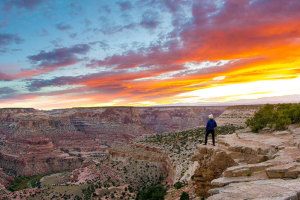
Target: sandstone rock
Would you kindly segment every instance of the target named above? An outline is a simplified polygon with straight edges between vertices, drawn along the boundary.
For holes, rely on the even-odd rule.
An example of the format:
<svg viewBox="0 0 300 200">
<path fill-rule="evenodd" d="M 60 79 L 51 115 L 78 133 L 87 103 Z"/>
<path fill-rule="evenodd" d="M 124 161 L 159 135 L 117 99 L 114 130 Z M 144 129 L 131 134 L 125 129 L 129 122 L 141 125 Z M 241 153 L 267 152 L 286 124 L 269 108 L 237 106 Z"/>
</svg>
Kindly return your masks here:
<svg viewBox="0 0 300 200">
<path fill-rule="evenodd" d="M 13 138 L 5 141 L 5 145 L 0 147 L 0 164 L 4 169 L 13 173 L 17 175 L 23 175 L 30 176 L 38 174 L 45 174 L 54 171 L 58 171 L 66 169 L 73 169 L 79 167 L 84 159 L 75 156 L 71 156 L 55 148 L 53 144 L 49 138 L 37 137 L 27 139 L 19 138 Z"/>
<path fill-rule="evenodd" d="M 296 135 L 300 135 L 300 128 L 299 124 L 293 124 L 288 126 L 288 130 L 292 132 L 292 133 Z"/>
<path fill-rule="evenodd" d="M 234 134 L 222 137 L 218 137 L 218 143 L 225 146 L 228 150 L 230 155 L 235 159 L 239 159 L 243 162 L 250 163 L 248 164 L 254 163 L 258 163 L 266 161 L 270 159 L 274 158 L 276 152 L 278 151 L 285 141 L 283 138 L 275 137 L 271 134 L 264 134 L 242 133 Z"/>
<path fill-rule="evenodd" d="M 283 135 L 288 135 L 292 133 L 289 131 L 276 131 L 272 133 L 275 135 L 280 135 L 278 136 Z"/>
<path fill-rule="evenodd" d="M 258 199 L 270 200 L 279 199 L 277 200 L 288 199 L 295 199 L 295 200 L 299 199 L 300 189 L 300 179 L 287 180 L 279 179 L 270 179 L 266 180 L 262 180 L 246 182 L 236 183 L 229 184 L 228 186 L 222 188 L 218 188 L 210 191 L 211 196 L 207 200 L 232 200 L 251 199 L 260 200 Z"/>
<path fill-rule="evenodd" d="M 300 152 L 297 143 L 299 136 L 295 131 L 299 129 L 293 129 L 293 131 L 259 134 L 239 132 L 238 134 L 226 135 L 217 138 L 218 149 L 223 151 L 237 162 L 238 166 L 232 166 L 225 169 L 221 176 L 201 185 L 220 187 L 209 190 L 210 197 L 208 199 L 214 200 L 217 199 L 234 199 L 300 199 L 300 167 L 299 160 Z M 209 164 L 210 160 L 206 158 L 212 156 L 212 153 L 206 149 L 201 151 L 204 158 L 202 162 Z M 206 180 L 203 176 L 195 180 L 195 183 Z M 195 155 L 201 154 L 199 150 Z"/>
<path fill-rule="evenodd" d="M 162 151 L 162 150 L 157 148 L 139 144 L 130 144 L 128 145 L 121 145 L 123 146 L 116 145 L 116 147 L 113 147 L 109 149 L 109 156 L 110 160 L 119 161 L 121 161 L 125 163 L 128 163 L 130 159 L 137 160 L 142 160 L 154 163 L 157 163 L 161 168 L 166 176 L 166 180 L 168 184 L 172 186 L 174 184 L 174 180 L 175 168 L 167 154 Z"/>
<path fill-rule="evenodd" d="M 255 112 L 258 111 L 261 106 L 259 105 L 254 105 L 252 106 L 232 106 L 227 108 L 220 116 L 216 118 L 216 122 L 217 121 L 219 126 L 229 124 L 233 124 L 231 125 L 246 127 L 245 121 L 249 118 L 253 117 Z"/>
<path fill-rule="evenodd" d="M 213 186 L 220 187 L 233 183 L 248 182 L 258 180 L 264 180 L 267 178 L 265 177 L 248 176 L 244 177 L 223 177 L 215 179 L 211 182 Z M 210 192 L 211 193 L 212 193 L 211 189 Z M 217 190 L 218 192 L 218 189 Z"/>
<path fill-rule="evenodd" d="M 236 165 L 235 161 L 224 151 L 220 149 L 217 147 L 209 147 L 204 145 L 200 145 L 198 148 L 198 153 L 192 159 L 198 161 L 199 165 L 199 166 L 195 172 L 194 177 L 194 179 L 196 183 L 196 193 L 199 195 L 207 197 L 208 195 L 207 191 L 213 187 L 211 183 L 212 180 L 221 176 L 222 172 L 227 168 L 231 166 Z"/>
<path fill-rule="evenodd" d="M 224 172 L 224 177 L 232 177 L 247 176 L 256 172 L 264 170 L 269 167 L 276 165 L 273 163 L 263 162 L 265 163 L 252 164 L 248 164 L 240 165 L 232 167 L 227 168 Z"/>
<path fill-rule="evenodd" d="M 300 173 L 300 164 L 293 162 L 295 163 L 291 163 L 280 165 L 279 165 L 272 167 L 266 169 L 266 172 L 269 178 L 298 178 L 298 176 Z"/>
</svg>

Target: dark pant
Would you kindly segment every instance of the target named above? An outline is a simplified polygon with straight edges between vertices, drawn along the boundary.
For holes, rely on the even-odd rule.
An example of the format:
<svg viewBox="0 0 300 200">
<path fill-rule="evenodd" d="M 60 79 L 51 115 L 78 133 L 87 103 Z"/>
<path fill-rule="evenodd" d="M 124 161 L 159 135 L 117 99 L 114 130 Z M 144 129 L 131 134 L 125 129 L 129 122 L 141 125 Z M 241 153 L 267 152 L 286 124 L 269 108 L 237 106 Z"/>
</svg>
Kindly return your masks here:
<svg viewBox="0 0 300 200">
<path fill-rule="evenodd" d="M 215 131 L 213 130 L 208 130 L 206 131 L 205 140 L 205 144 L 207 144 L 207 139 L 209 134 L 210 134 L 211 132 L 212 136 L 213 145 L 215 145 Z"/>
</svg>

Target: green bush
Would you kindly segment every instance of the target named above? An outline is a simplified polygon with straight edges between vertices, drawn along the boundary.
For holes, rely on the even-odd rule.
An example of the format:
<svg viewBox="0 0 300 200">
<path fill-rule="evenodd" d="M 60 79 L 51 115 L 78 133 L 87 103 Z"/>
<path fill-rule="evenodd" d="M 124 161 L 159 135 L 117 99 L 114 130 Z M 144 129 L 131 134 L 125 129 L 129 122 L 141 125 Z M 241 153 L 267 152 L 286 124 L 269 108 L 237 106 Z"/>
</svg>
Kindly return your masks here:
<svg viewBox="0 0 300 200">
<path fill-rule="evenodd" d="M 184 185 L 180 182 L 176 182 L 174 185 L 175 188 L 178 189 L 182 188 L 183 186 Z"/>
<path fill-rule="evenodd" d="M 268 126 L 277 130 L 282 130 L 286 129 L 289 124 L 300 123 L 300 104 L 286 104 L 272 105 L 268 104 L 264 106 L 261 109 L 255 113 L 253 118 L 248 119 L 246 122 L 247 126 L 249 126 L 253 132 L 258 132 L 264 128 Z"/>
<path fill-rule="evenodd" d="M 12 192 L 22 190 L 28 188 L 33 188 L 37 187 L 39 188 L 41 183 L 40 182 L 41 177 L 42 179 L 42 175 L 37 175 L 35 176 L 19 176 L 15 177 L 13 182 L 9 185 L 7 189 Z"/>
<path fill-rule="evenodd" d="M 189 200 L 190 198 L 188 193 L 184 191 L 184 193 L 183 191 L 180 197 L 180 200 Z"/>
<path fill-rule="evenodd" d="M 145 188 L 137 194 L 136 200 L 163 200 L 165 195 L 166 195 L 166 189 L 160 184 L 156 185 L 150 186 L 146 188 Z"/>
</svg>

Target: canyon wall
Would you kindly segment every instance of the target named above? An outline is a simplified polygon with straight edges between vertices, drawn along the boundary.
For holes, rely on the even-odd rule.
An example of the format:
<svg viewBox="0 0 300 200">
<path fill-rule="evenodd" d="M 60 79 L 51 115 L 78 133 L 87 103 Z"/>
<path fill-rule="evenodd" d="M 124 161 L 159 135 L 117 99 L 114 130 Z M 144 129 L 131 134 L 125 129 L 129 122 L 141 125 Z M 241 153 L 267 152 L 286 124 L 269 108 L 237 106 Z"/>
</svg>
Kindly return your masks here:
<svg viewBox="0 0 300 200">
<path fill-rule="evenodd" d="M 127 143 L 134 138 L 142 135 L 191 129 L 205 124 L 208 114 L 212 113 L 217 117 L 223 113 L 226 107 L 195 107 L 104 107 L 63 109 L 47 111 L 42 111 L 29 108 L 12 108 L 0 109 L 0 166 L 5 170 L 18 175 L 27 175 L 44 174 L 49 172 L 76 168 L 82 164 L 87 156 L 102 153 L 107 153 L 107 148 L 115 142 Z"/>
</svg>

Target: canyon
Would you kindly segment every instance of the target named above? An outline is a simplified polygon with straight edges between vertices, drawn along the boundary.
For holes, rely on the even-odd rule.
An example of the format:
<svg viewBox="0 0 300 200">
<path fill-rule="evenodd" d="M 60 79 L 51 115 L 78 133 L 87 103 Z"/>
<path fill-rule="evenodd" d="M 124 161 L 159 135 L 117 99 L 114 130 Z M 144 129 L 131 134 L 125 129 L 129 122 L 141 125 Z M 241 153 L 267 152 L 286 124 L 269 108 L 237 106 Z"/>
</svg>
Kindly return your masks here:
<svg viewBox="0 0 300 200">
<path fill-rule="evenodd" d="M 78 199 L 84 198 L 93 199 L 134 199 L 138 191 L 151 185 L 160 183 L 168 187 L 168 191 L 164 199 L 175 200 L 180 199 L 181 192 L 186 191 L 192 199 L 206 198 L 210 200 L 227 199 L 300 199 L 299 183 L 300 169 L 300 125 L 290 125 L 286 131 L 277 131 L 265 129 L 258 133 L 252 133 L 245 123 L 261 106 L 251 106 L 207 107 L 147 107 L 139 108 L 129 107 L 79 108 L 45 111 L 40 111 L 32 109 L 2 109 L 1 115 L 0 172 L 0 198 L 7 199 Z M 202 145 L 205 131 L 204 125 L 210 112 L 214 114 L 219 125 L 216 130 L 217 138 L 217 146 L 212 146 L 210 140 L 208 145 Z M 10 187 L 15 177 L 20 175 L 34 177 L 40 175 L 40 187 L 29 187 L 21 190 L 11 191 Z M 174 188 L 174 184 L 180 182 L 184 186 L 179 189 Z"/>
<path fill-rule="evenodd" d="M 78 168 L 84 161 L 86 157 L 95 154 L 106 154 L 109 146 L 116 142 L 127 143 L 132 139 L 145 134 L 150 134 L 184 130 L 203 125 L 208 114 L 213 113 L 218 117 L 227 107 L 149 107 L 145 108 L 127 107 L 104 107 L 102 108 L 77 108 L 47 111 L 43 111 L 32 109 L 0 109 L 0 167 L 16 175 L 23 175 L 30 176 L 40 174 L 45 174 L 56 171 Z"/>
</svg>

